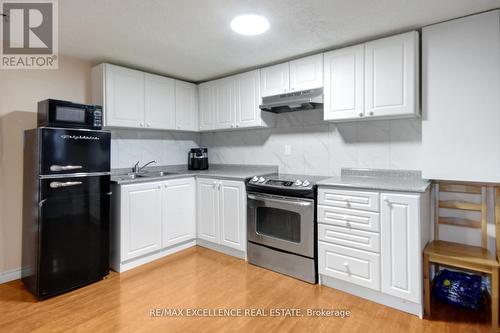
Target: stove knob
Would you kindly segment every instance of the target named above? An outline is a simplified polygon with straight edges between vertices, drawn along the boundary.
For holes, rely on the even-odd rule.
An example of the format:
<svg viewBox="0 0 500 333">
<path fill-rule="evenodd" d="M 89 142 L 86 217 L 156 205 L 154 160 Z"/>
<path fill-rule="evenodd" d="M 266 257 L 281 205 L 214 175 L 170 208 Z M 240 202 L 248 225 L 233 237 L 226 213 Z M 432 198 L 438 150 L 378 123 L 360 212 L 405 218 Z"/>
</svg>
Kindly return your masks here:
<svg viewBox="0 0 500 333">
<path fill-rule="evenodd" d="M 299 186 L 303 185 L 302 184 L 302 181 L 299 179 L 297 179 L 294 183 L 294 185 Z"/>
<path fill-rule="evenodd" d="M 259 177 L 255 176 L 250 180 L 253 182 L 257 182 L 259 179 Z"/>
<path fill-rule="evenodd" d="M 258 180 L 259 183 L 264 183 L 265 182 L 265 178 L 264 177 L 260 177 Z"/>
<path fill-rule="evenodd" d="M 309 181 L 308 180 L 304 180 L 304 183 L 303 181 L 302 186 L 307 187 L 311 185 Z"/>
</svg>

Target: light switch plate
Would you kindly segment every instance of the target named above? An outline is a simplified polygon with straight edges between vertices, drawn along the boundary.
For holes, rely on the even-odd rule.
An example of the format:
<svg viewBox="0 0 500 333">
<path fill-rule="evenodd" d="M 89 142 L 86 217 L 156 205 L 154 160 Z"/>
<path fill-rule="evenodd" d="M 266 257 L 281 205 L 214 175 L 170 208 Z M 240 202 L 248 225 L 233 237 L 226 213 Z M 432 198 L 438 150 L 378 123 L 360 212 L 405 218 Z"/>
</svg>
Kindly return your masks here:
<svg viewBox="0 0 500 333">
<path fill-rule="evenodd" d="M 292 152 L 292 148 L 290 144 L 285 144 L 284 147 L 284 155 L 291 155 Z"/>
</svg>

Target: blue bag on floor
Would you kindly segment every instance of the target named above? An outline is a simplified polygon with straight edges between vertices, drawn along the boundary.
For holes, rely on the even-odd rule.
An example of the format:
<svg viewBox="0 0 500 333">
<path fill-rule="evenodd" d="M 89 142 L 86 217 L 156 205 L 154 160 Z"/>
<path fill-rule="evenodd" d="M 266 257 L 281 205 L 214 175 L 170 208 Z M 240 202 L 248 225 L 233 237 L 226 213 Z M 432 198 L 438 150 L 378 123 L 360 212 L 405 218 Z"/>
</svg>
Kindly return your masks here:
<svg viewBox="0 0 500 333">
<path fill-rule="evenodd" d="M 444 269 L 438 273 L 434 279 L 434 286 L 432 292 L 434 297 L 444 302 L 466 308 L 477 310 L 483 306 L 485 302 L 485 290 L 482 284 L 482 277 L 478 275 L 465 273 L 463 272 L 451 271 Z"/>
</svg>

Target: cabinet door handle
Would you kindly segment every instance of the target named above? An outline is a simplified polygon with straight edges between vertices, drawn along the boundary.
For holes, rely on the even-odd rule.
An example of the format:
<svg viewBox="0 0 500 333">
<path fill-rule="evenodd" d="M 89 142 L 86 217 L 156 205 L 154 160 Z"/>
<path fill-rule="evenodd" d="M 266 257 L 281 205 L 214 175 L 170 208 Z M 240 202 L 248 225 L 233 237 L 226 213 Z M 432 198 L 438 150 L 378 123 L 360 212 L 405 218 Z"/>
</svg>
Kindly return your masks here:
<svg viewBox="0 0 500 333">
<path fill-rule="evenodd" d="M 147 123 L 147 127 L 150 127 L 152 125 L 149 123 Z"/>
<path fill-rule="evenodd" d="M 359 117 L 363 117 L 363 113 L 359 113 Z"/>
<path fill-rule="evenodd" d="M 143 123 L 139 123 L 140 128 L 141 127 L 144 127 L 144 124 Z"/>
<path fill-rule="evenodd" d="M 374 112 L 370 112 L 369 115 L 372 116 L 374 115 Z"/>
</svg>

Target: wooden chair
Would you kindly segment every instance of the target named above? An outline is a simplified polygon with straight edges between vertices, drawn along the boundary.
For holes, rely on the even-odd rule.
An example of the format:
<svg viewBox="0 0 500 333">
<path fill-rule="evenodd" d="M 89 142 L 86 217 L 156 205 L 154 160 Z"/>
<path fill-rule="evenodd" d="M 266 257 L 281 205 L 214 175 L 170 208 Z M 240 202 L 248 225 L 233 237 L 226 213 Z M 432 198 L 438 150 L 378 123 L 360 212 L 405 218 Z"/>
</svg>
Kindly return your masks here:
<svg viewBox="0 0 500 333">
<path fill-rule="evenodd" d="M 498 255 L 500 248 L 500 188 L 495 188 L 495 210 L 497 255 L 490 253 L 487 248 L 487 187 L 483 185 L 475 185 L 446 182 L 434 183 L 436 200 L 435 211 L 435 223 L 434 240 L 425 247 L 423 268 L 424 272 L 424 313 L 431 316 L 430 304 L 431 294 L 431 285 L 430 274 L 431 264 L 447 266 L 490 275 L 491 279 L 491 305 L 492 331 L 498 332 L 499 274 L 499 266 Z M 439 240 L 439 224 L 445 224 L 477 229 L 481 229 L 481 246 L 473 246 Z M 480 212 L 481 216 L 480 220 L 450 217 L 440 217 L 439 208 Z M 481 203 L 462 201 L 443 201 L 439 199 L 442 192 L 471 194 L 480 196 Z"/>
</svg>

